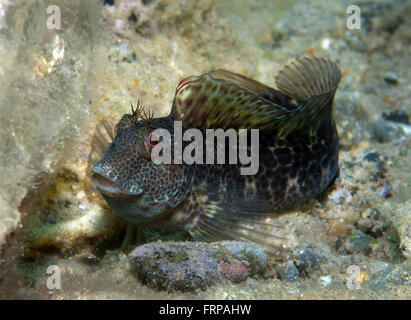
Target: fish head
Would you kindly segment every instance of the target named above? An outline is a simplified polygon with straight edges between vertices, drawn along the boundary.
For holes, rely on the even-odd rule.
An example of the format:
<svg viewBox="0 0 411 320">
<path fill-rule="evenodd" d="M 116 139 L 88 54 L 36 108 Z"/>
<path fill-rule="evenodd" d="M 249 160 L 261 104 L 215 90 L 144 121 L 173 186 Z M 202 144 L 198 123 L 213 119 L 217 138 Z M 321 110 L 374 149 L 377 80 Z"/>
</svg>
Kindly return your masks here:
<svg viewBox="0 0 411 320">
<path fill-rule="evenodd" d="M 183 199 L 189 187 L 189 177 L 181 164 L 156 164 L 151 158 L 151 152 L 154 146 L 161 142 L 156 135 L 156 129 L 166 129 L 174 137 L 172 123 L 169 117 L 141 120 L 134 114 L 125 114 L 116 126 L 115 137 L 101 159 L 92 167 L 92 180 L 115 214 L 132 223 L 144 223 L 157 220 L 172 212 Z"/>
</svg>

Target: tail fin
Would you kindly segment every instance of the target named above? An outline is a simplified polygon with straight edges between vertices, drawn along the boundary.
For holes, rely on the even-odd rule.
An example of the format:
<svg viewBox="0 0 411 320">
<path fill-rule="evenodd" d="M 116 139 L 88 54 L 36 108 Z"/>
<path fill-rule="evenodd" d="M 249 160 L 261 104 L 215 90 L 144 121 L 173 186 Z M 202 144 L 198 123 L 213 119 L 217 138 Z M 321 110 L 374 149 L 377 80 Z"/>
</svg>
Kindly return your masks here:
<svg viewBox="0 0 411 320">
<path fill-rule="evenodd" d="M 288 119 L 287 124 L 281 133 L 284 134 L 291 132 L 295 128 L 308 130 L 309 132 L 313 132 L 317 130 L 322 121 L 330 121 L 331 117 L 332 105 L 334 96 L 341 78 L 341 73 L 336 63 L 326 58 L 318 57 L 305 57 L 302 59 L 297 59 L 286 65 L 284 69 L 280 71 L 276 78 L 276 85 L 280 92 L 287 96 L 296 100 L 300 107 L 296 109 L 293 115 Z"/>
</svg>

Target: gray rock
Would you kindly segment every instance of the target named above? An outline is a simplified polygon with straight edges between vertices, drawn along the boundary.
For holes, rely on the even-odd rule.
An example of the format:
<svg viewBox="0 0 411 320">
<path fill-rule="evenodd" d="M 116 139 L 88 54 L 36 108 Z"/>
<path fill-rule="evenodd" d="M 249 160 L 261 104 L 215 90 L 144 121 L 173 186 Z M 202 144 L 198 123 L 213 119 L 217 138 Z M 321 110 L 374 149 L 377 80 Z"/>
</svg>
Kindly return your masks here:
<svg viewBox="0 0 411 320">
<path fill-rule="evenodd" d="M 384 77 L 384 81 L 391 84 L 398 84 L 398 76 L 395 72 L 391 71 L 389 71 L 385 73 Z"/>
<path fill-rule="evenodd" d="M 379 160 L 379 154 L 376 152 L 369 152 L 363 157 L 363 161 L 364 160 L 371 162 L 378 162 Z"/>
<path fill-rule="evenodd" d="M 359 251 L 364 251 L 370 248 L 372 237 L 371 237 L 364 233 L 360 231 L 356 231 L 348 237 L 346 248 L 349 252 L 354 253 L 361 252 Z"/>
<path fill-rule="evenodd" d="M 375 139 L 379 142 L 384 143 L 386 143 L 399 138 L 400 137 L 404 135 L 404 131 L 401 127 L 390 121 L 379 120 L 372 123 L 371 128 L 372 134 Z"/>
<path fill-rule="evenodd" d="M 247 277 L 263 273 L 268 266 L 268 258 L 263 249 L 252 243 L 232 241 L 210 243 L 186 242 L 160 242 L 148 244 L 138 247 L 128 255 L 138 279 L 144 284 L 157 289 L 185 291 L 192 291 L 198 289 L 204 290 L 217 282 L 225 279 L 236 283 L 247 279 Z"/>
<path fill-rule="evenodd" d="M 388 120 L 401 123 L 408 124 L 409 124 L 409 119 L 408 115 L 405 111 L 397 109 L 393 110 L 392 110 L 386 113 L 385 111 L 382 115 L 382 117 L 386 120 Z"/>
<path fill-rule="evenodd" d="M 295 263 L 297 268 L 303 275 L 306 275 L 320 269 L 320 264 L 326 261 L 326 259 L 320 254 L 316 252 L 314 248 L 308 247 L 307 248 L 297 251 L 297 252 L 294 256 Z"/>
<path fill-rule="evenodd" d="M 288 282 L 295 282 L 299 280 L 300 278 L 300 272 L 296 266 L 293 261 L 288 261 L 288 262 L 278 265 L 276 269 L 281 279 Z"/>
<path fill-rule="evenodd" d="M 356 223 L 357 228 L 362 231 L 362 232 L 375 238 L 381 237 L 386 228 L 386 224 L 381 217 L 380 212 L 375 208 L 369 208 L 364 211 L 359 219 Z"/>
</svg>

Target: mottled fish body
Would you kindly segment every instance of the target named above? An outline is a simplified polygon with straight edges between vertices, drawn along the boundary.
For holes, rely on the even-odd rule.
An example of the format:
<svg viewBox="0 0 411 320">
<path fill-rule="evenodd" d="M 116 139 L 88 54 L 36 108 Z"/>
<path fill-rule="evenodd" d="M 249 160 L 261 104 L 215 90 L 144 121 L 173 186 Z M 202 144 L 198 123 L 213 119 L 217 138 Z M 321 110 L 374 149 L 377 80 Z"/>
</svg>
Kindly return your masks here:
<svg viewBox="0 0 411 320">
<path fill-rule="evenodd" d="M 241 75 L 222 70 L 214 71 L 182 80 L 177 88 L 171 112 L 166 118 L 141 117 L 141 110 L 133 111 L 133 115 L 124 115 L 116 128 L 116 136 L 102 158 L 92 169 L 94 182 L 114 212 L 129 222 L 152 225 L 162 228 L 188 230 L 195 238 L 212 240 L 229 238 L 253 240 L 264 244 L 267 235 L 255 227 L 261 217 L 271 217 L 282 211 L 294 208 L 322 193 L 331 183 L 338 171 L 338 136 L 332 116 L 333 99 L 341 77 L 339 69 L 335 63 L 325 58 L 307 57 L 290 62 L 276 77 L 276 90 Z M 154 164 L 150 157 L 152 149 L 159 142 L 153 133 L 158 128 L 167 129 L 174 140 L 174 121 L 181 121 L 183 132 L 191 128 L 197 128 L 204 133 L 206 129 L 235 129 L 237 133 L 242 129 L 259 129 L 259 168 L 255 175 L 241 175 L 239 164 L 229 164 L 227 154 L 225 164 Z"/>
</svg>

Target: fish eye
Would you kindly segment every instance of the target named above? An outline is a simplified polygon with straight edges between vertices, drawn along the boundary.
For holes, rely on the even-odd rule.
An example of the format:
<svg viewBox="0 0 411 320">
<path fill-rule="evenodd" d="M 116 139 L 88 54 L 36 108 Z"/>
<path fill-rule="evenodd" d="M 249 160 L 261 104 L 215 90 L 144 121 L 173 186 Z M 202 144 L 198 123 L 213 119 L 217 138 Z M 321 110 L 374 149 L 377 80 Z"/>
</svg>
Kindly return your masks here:
<svg viewBox="0 0 411 320">
<path fill-rule="evenodd" d="M 157 135 L 154 130 L 150 130 L 144 134 L 142 141 L 142 145 L 139 149 L 141 155 L 145 158 L 149 160 L 151 159 L 151 152 L 154 147 L 160 142 L 162 141 L 162 137 Z"/>
<path fill-rule="evenodd" d="M 154 146 L 160 142 L 160 141 L 156 135 L 152 133 L 150 133 L 150 135 L 149 142 L 151 146 Z"/>
<path fill-rule="evenodd" d="M 154 146 L 160 142 L 159 139 L 154 132 L 155 131 L 150 131 L 146 133 L 144 137 L 144 141 L 146 149 L 150 152 L 154 147 Z"/>
</svg>

